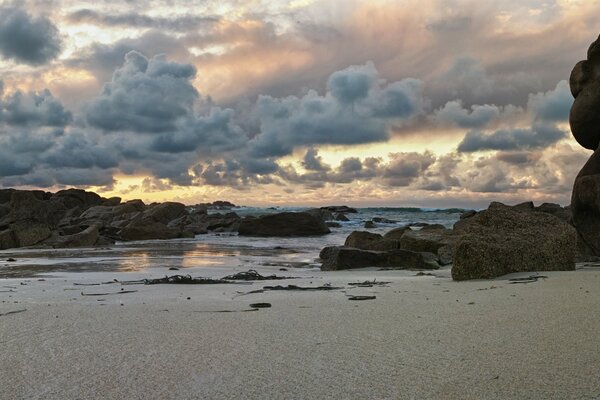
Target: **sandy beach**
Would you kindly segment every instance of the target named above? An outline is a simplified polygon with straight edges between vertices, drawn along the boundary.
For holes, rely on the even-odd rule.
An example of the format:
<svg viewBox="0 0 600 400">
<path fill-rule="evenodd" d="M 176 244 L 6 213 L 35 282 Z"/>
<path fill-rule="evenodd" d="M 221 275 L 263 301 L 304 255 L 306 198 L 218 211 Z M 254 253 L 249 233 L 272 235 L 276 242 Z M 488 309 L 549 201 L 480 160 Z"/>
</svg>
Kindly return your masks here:
<svg viewBox="0 0 600 400">
<path fill-rule="evenodd" d="M 600 291 L 600 267 L 579 265 L 575 272 L 545 272 L 537 282 L 512 284 L 506 278 L 530 274 L 512 275 L 493 280 L 452 282 L 447 268 L 434 272 L 434 276 L 415 276 L 415 271 L 380 271 L 369 269 L 326 273 L 318 270 L 263 268 L 260 273 L 303 277 L 292 281 L 272 281 L 225 285 L 122 285 L 118 283 L 81 286 L 87 284 L 148 277 L 148 273 L 111 273 L 60 274 L 44 278 L 8 279 L 0 281 L 0 399 L 500 399 L 600 399 Z M 319 286 L 327 283 L 344 289 L 312 292 L 271 291 L 240 295 L 270 285 Z M 354 288 L 347 283 L 372 280 L 391 282 L 385 286 Z M 209 268 L 201 275 L 215 278 L 231 273 L 231 269 Z M 375 295 L 375 300 L 348 301 L 348 295 Z M 249 303 L 270 302 L 273 307 L 250 311 Z M 115 294 L 123 290 L 136 292 Z"/>
</svg>

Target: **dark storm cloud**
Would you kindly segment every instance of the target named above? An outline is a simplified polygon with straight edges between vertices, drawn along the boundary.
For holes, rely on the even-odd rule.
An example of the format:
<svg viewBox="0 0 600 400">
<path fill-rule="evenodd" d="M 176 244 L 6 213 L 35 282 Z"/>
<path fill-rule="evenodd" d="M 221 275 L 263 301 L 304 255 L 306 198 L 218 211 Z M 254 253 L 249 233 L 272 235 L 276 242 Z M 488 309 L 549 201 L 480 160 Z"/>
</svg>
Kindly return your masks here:
<svg viewBox="0 0 600 400">
<path fill-rule="evenodd" d="M 213 16 L 182 15 L 174 17 L 154 17 L 133 12 L 117 14 L 111 13 L 101 12 L 89 9 L 80 9 L 66 16 L 70 22 L 77 23 L 85 23 L 111 27 L 117 26 L 163 29 L 175 31 L 191 31 L 219 21 L 219 17 Z"/>
<path fill-rule="evenodd" d="M 312 147 L 309 147 L 306 152 L 302 162 L 303 167 L 307 170 L 312 171 L 327 171 L 332 168 L 326 164 L 322 161 L 322 157 L 318 156 L 318 150 Z"/>
<path fill-rule="evenodd" d="M 529 129 L 504 129 L 489 133 L 474 130 L 467 133 L 458 146 L 458 152 L 471 152 L 491 150 L 514 150 L 537 149 L 547 147 L 568 136 L 567 133 L 559 129 L 555 125 L 541 124 L 535 124 Z"/>
<path fill-rule="evenodd" d="M 150 148 L 155 151 L 160 151 L 174 153 L 188 152 L 196 150 L 201 147 L 207 150 L 206 153 L 219 155 L 225 152 L 239 149 L 244 145 L 247 140 L 245 133 L 234 121 L 234 114 L 233 110 L 227 109 L 212 108 L 207 116 L 200 116 L 193 118 L 188 118 L 180 127 L 178 131 L 171 131 L 156 137 L 153 141 Z"/>
<path fill-rule="evenodd" d="M 435 162 L 435 156 L 431 153 L 427 152 L 423 153 L 410 152 L 410 153 L 391 153 L 389 162 L 383 171 L 382 177 L 387 184 L 391 186 L 408 186 L 425 173 L 430 166 Z"/>
<path fill-rule="evenodd" d="M 58 30 L 54 24 L 46 17 L 41 17 L 35 18 L 22 9 L 17 7 L 0 7 L 0 53 L 4 58 L 13 60 L 17 62 L 32 65 L 39 65 L 44 64 L 54 59 L 60 54 L 62 41 Z"/>
<path fill-rule="evenodd" d="M 89 102 L 85 111 L 86 120 L 91 126 L 108 131 L 128 130 L 146 133 L 154 133 L 176 130 L 175 126 L 179 119 L 192 113 L 192 109 L 198 93 L 190 83 L 190 79 L 194 77 L 196 72 L 195 67 L 188 65 L 168 62 L 164 57 L 154 57 L 150 59 L 135 51 L 130 51 L 125 57 L 125 62 L 122 67 L 116 70 L 111 81 L 105 85 L 100 95 Z"/>
<path fill-rule="evenodd" d="M 40 92 L 33 92 L 25 93 L 18 90 L 0 100 L 0 124 L 16 125 L 23 126 L 44 126 L 63 127 L 72 121 L 72 115 L 47 89 Z"/>
<path fill-rule="evenodd" d="M 359 144 L 386 141 L 389 137 L 388 127 L 390 122 L 407 120 L 423 112 L 424 101 L 419 81 L 413 80 L 396 82 L 381 87 L 377 72 L 372 63 L 361 66 L 355 66 L 333 73 L 329 80 L 327 93 L 323 96 L 314 91 L 310 91 L 303 97 L 290 96 L 283 98 L 276 98 L 269 96 L 259 96 L 256 106 L 256 117 L 260 124 L 261 134 L 251 141 L 251 154 L 261 157 L 280 156 L 290 154 L 295 146 L 321 144 Z"/>
</svg>

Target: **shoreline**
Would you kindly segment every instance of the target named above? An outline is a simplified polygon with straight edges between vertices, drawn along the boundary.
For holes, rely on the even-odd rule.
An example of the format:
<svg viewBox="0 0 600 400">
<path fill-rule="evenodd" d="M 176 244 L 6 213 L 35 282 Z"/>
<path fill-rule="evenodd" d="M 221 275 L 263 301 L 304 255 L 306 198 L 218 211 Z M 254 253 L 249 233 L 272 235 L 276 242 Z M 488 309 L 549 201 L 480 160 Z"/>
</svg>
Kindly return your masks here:
<svg viewBox="0 0 600 400">
<path fill-rule="evenodd" d="M 541 272 L 548 277 L 529 284 L 509 284 L 507 277 L 531 275 L 515 274 L 492 280 L 452 281 L 447 267 L 432 273 L 441 277 L 415 276 L 415 271 L 380 271 L 369 269 L 329 272 L 306 269 L 255 268 L 261 273 L 303 277 L 292 281 L 270 281 L 228 285 L 122 285 L 77 286 L 73 283 L 91 284 L 110 280 L 114 272 L 62 274 L 54 278 L 6 279 L 0 285 L 15 287 L 15 292 L 1 292 L 0 324 L 2 397 L 19 399 L 112 398 L 150 399 L 257 398 L 403 398 L 485 399 L 518 398 L 594 399 L 600 397 L 600 340 L 597 333 L 600 329 L 600 267 L 582 265 L 574 272 Z M 248 292 L 267 285 L 290 284 L 314 286 L 326 283 L 346 289 L 322 292 L 266 292 L 238 296 L 238 291 Z M 373 279 L 392 282 L 386 287 L 349 289 L 348 283 Z M 220 277 L 233 270 L 215 267 L 204 269 L 203 277 Z M 119 292 L 121 288 L 137 292 L 99 296 L 82 296 L 80 292 Z M 243 313 L 254 302 L 270 302 L 273 307 Z M 375 295 L 376 300 L 348 301 L 346 294 Z M 132 280 L 145 273 L 126 273 Z M 6 312 L 28 310 L 10 315 Z"/>
</svg>

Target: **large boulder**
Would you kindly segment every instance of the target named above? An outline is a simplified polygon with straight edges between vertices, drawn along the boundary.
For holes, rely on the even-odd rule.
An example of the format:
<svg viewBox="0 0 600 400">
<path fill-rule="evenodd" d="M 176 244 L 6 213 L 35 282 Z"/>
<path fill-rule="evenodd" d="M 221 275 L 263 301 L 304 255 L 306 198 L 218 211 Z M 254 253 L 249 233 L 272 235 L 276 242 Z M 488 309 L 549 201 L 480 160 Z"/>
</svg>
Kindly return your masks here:
<svg viewBox="0 0 600 400">
<path fill-rule="evenodd" d="M 454 244 L 457 239 L 455 232 L 451 230 L 442 227 L 435 229 L 428 229 L 424 228 L 420 230 L 408 230 L 399 238 L 401 247 L 403 249 L 419 252 L 428 252 L 436 254 L 441 247 Z"/>
<path fill-rule="evenodd" d="M 328 210 L 334 213 L 355 213 L 359 212 L 355 209 L 344 205 L 340 206 L 328 206 L 322 207 L 320 208 Z"/>
<path fill-rule="evenodd" d="M 468 219 L 470 223 L 461 225 L 461 237 L 454 247 L 452 276 L 454 280 L 487 279 L 514 272 L 560 270 L 573 270 L 575 266 L 575 257 L 577 238 L 575 229 L 555 216 L 545 213 L 524 211 L 506 206 L 497 205 Z"/>
<path fill-rule="evenodd" d="M 344 244 L 345 246 L 357 248 L 365 250 L 372 250 L 383 251 L 396 249 L 400 249 L 400 243 L 398 240 L 388 239 L 384 238 L 382 235 L 364 231 L 353 231 L 346 239 Z"/>
<path fill-rule="evenodd" d="M 56 248 L 88 247 L 94 246 L 97 242 L 99 238 L 99 233 L 100 225 L 94 225 L 90 226 L 80 232 L 69 235 L 54 237 L 44 243 Z"/>
<path fill-rule="evenodd" d="M 246 218 L 241 221 L 238 232 L 243 236 L 312 236 L 330 233 L 329 229 L 323 221 L 310 214 L 303 212 L 296 213 L 292 212 L 284 212 L 275 214 L 267 215 L 256 218 Z"/>
<path fill-rule="evenodd" d="M 22 247 L 31 246 L 39 243 L 51 236 L 52 232 L 47 224 L 35 222 L 20 222 L 10 226 L 13 233 L 17 247 Z"/>
<path fill-rule="evenodd" d="M 176 202 L 166 202 L 164 203 L 160 203 L 152 206 L 143 212 L 142 217 L 144 219 L 148 219 L 165 224 L 168 224 L 169 222 L 185 215 L 187 215 L 186 207 L 184 204 Z"/>
<path fill-rule="evenodd" d="M 600 256 L 600 173 L 598 174 L 579 176 L 575 181 L 571 200 L 572 218 L 572 222 L 577 230 L 579 237 L 579 248 L 581 253 L 587 255 Z"/>
<path fill-rule="evenodd" d="M 411 228 L 408 226 L 403 226 L 401 227 L 395 228 L 389 231 L 384 234 L 384 238 L 389 239 L 399 240 L 406 232 L 411 231 Z"/>
<path fill-rule="evenodd" d="M 304 212 L 308 213 L 325 222 L 334 220 L 334 216 L 332 212 L 326 209 L 318 208 L 313 208 L 305 211 Z"/>
<path fill-rule="evenodd" d="M 13 233 L 12 229 L 6 229 L 2 231 L 0 231 L 0 250 L 2 250 L 17 247 L 17 243 Z"/>
<path fill-rule="evenodd" d="M 78 207 L 82 209 L 86 209 L 92 206 L 99 205 L 103 202 L 103 199 L 97 194 L 93 192 L 89 192 L 79 189 L 72 189 L 62 190 L 57 192 L 50 196 L 50 200 L 59 201 L 63 203 L 67 209 Z"/>
<path fill-rule="evenodd" d="M 404 250 L 380 251 L 365 250 L 343 246 L 337 247 L 330 247 L 323 249 L 320 255 L 323 261 L 321 269 L 327 271 L 351 269 L 371 267 L 377 267 L 397 269 L 431 269 L 431 264 L 426 263 L 422 254 Z"/>
</svg>

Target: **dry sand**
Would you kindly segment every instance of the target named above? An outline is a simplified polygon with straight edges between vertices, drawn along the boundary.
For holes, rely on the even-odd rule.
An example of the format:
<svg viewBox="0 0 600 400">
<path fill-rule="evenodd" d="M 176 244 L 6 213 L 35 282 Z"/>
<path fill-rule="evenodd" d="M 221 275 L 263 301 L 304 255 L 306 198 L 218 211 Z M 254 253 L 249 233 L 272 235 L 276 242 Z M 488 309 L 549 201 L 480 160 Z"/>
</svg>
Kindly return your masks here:
<svg viewBox="0 0 600 400">
<path fill-rule="evenodd" d="M 179 285 L 134 285 L 74 286 L 78 284 L 149 276 L 143 273 L 131 274 L 100 273 L 68 274 L 56 278 L 0 280 L 0 399 L 600 399 L 600 267 L 590 267 L 571 272 L 542 273 L 549 277 L 530 284 L 509 284 L 505 277 L 491 281 L 452 282 L 448 270 L 434 272 L 442 277 L 414 276 L 415 272 L 363 270 L 325 273 L 315 270 L 259 271 L 306 277 L 295 281 L 259 282 L 248 285 L 183 286 Z M 251 291 L 270 284 L 320 285 L 327 282 L 346 287 L 345 291 L 317 292 L 268 292 L 235 297 L 238 291 Z M 349 289 L 348 282 L 373 279 L 391 281 L 387 287 Z M 249 312 L 210 312 L 245 310 L 253 302 L 272 302 L 272 308 Z M 376 295 L 376 300 L 348 301 L 347 294 Z M 117 293 L 121 288 L 138 292 L 118 295 L 84 296 L 80 293 Z M 231 270 L 207 269 L 205 276 L 224 276 Z"/>
</svg>

